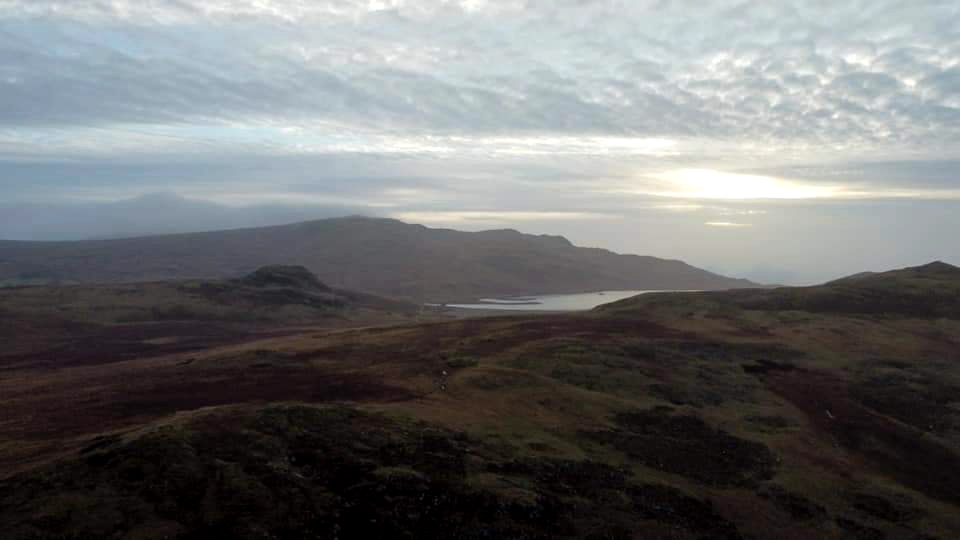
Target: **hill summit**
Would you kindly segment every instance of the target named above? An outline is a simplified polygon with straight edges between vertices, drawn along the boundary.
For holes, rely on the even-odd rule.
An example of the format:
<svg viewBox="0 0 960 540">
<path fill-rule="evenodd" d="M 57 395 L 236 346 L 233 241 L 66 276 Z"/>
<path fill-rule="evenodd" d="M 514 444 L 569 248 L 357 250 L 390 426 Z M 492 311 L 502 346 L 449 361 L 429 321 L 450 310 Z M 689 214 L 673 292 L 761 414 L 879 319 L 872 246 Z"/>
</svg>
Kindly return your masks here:
<svg viewBox="0 0 960 540">
<path fill-rule="evenodd" d="M 285 266 L 281 265 L 271 265 L 259 268 L 240 280 L 244 285 L 256 287 L 289 287 L 306 290 L 322 291 L 326 292 L 332 289 L 323 283 L 311 272 L 305 267 L 298 265 Z"/>
<path fill-rule="evenodd" d="M 935 261 L 922 266 L 916 267 L 915 270 L 922 273 L 933 275 L 942 275 L 956 277 L 960 277 L 960 267 L 955 266 L 941 261 Z"/>
</svg>

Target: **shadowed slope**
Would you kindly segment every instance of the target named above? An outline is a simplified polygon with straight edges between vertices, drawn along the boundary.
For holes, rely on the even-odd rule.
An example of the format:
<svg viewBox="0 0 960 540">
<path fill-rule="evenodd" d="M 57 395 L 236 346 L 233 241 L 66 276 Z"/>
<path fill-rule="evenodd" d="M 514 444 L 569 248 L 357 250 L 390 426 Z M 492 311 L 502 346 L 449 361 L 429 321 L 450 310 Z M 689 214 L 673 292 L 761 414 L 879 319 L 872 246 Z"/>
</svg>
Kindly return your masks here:
<svg viewBox="0 0 960 540">
<path fill-rule="evenodd" d="M 0 283 L 103 282 L 235 277 L 266 264 L 303 265 L 328 284 L 390 296 L 441 302 L 473 299 L 490 295 L 562 293 L 618 289 L 721 289 L 752 286 L 751 282 L 723 277 L 674 260 L 616 254 L 605 250 L 575 247 L 562 237 L 526 235 L 510 229 L 472 233 L 410 225 L 395 220 L 354 217 L 313 221 L 284 226 L 176 235 L 80 242 L 0 242 Z"/>
</svg>

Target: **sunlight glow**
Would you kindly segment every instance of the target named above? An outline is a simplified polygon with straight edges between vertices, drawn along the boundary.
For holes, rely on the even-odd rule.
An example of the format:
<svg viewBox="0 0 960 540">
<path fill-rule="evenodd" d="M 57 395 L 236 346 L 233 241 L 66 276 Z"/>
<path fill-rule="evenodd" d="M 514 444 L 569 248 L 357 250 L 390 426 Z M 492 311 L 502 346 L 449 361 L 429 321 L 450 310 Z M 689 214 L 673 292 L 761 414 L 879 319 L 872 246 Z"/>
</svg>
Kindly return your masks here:
<svg viewBox="0 0 960 540">
<path fill-rule="evenodd" d="M 737 228 L 747 227 L 751 227 L 753 224 L 731 222 L 721 221 L 715 221 L 711 222 L 705 222 L 704 225 L 714 227 Z"/>
<path fill-rule="evenodd" d="M 616 216 L 585 212 L 553 212 L 531 211 L 412 211 L 395 213 L 391 217 L 404 221 L 418 223 L 459 223 L 480 222 L 497 223 L 517 221 L 565 220 L 581 220 L 608 219 Z"/>
<path fill-rule="evenodd" d="M 705 169 L 679 169 L 658 174 L 653 177 L 669 183 L 669 188 L 655 194 L 664 196 L 709 199 L 803 199 L 836 197 L 842 195 L 841 189 L 833 186 L 810 185 L 768 176 L 741 174 Z"/>
</svg>

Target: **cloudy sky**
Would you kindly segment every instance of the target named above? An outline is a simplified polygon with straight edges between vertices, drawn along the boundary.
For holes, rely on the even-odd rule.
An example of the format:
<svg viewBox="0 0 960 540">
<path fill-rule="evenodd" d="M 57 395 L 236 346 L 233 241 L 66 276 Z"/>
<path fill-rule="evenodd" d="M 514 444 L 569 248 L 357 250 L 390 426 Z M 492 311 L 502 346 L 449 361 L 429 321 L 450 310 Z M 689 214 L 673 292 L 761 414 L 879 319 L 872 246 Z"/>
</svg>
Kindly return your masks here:
<svg viewBox="0 0 960 540">
<path fill-rule="evenodd" d="M 792 2 L 629 0 L 0 0 L 0 237 L 22 239 L 74 238 L 260 224 L 356 213 L 470 230 L 511 227 L 530 232 L 564 234 L 578 244 L 676 258 L 715 270 L 770 281 L 805 283 L 868 269 L 881 269 L 942 259 L 960 264 L 960 2 L 945 1 L 823 0 Z"/>
</svg>

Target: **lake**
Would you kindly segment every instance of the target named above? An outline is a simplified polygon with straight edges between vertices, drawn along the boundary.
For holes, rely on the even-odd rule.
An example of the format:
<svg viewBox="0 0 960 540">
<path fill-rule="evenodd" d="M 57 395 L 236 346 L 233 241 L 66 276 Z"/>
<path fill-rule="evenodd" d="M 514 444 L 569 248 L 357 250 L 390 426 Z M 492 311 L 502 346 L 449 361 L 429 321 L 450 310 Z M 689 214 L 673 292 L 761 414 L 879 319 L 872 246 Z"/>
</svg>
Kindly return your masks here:
<svg viewBox="0 0 960 540">
<path fill-rule="evenodd" d="M 638 295 L 653 292 L 671 292 L 665 291 L 626 290 L 628 291 L 604 291 L 574 294 L 561 294 L 500 298 L 491 298 L 481 299 L 477 303 L 455 304 L 448 304 L 445 306 L 453 308 L 495 310 L 516 311 L 582 311 L 592 309 L 599 305 L 616 301 Z"/>
</svg>

